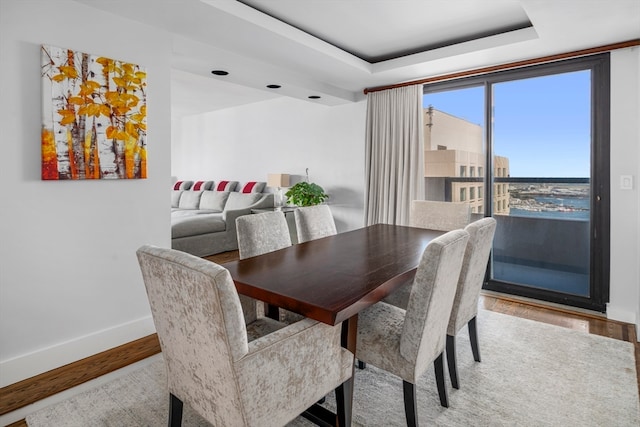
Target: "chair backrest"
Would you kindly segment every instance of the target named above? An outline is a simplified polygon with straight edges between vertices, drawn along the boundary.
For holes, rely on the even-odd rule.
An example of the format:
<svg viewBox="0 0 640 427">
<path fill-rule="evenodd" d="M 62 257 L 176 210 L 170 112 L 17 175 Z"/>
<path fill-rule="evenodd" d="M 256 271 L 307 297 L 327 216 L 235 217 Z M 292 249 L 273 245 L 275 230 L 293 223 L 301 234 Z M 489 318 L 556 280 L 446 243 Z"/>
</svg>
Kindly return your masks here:
<svg viewBox="0 0 640 427">
<path fill-rule="evenodd" d="M 470 236 L 464 256 L 463 263 L 458 282 L 456 294 L 452 310 L 447 333 L 453 336 L 477 314 L 478 301 L 484 278 L 497 224 L 494 218 L 488 217 L 473 222 L 464 228 Z"/>
<path fill-rule="evenodd" d="M 470 205 L 465 202 L 447 202 L 419 200 L 413 200 L 411 203 L 410 216 L 410 226 L 443 231 L 449 231 L 457 229 L 461 229 L 468 225 L 470 220 Z"/>
<path fill-rule="evenodd" d="M 423 372 L 431 362 L 444 350 L 446 339 L 446 333 L 455 294 L 457 282 L 461 268 L 469 234 L 463 230 L 453 230 L 431 241 L 425 249 L 417 269 L 406 312 L 400 344 L 400 352 L 404 358 L 415 364 L 415 371 L 418 375 Z"/>
<path fill-rule="evenodd" d="M 298 241 L 300 243 L 328 236 L 335 235 L 337 231 L 331 211 L 328 205 L 314 205 L 316 206 L 300 207 L 294 211 L 295 221 L 297 231 Z"/>
<path fill-rule="evenodd" d="M 239 252 L 239 258 L 243 259 L 278 250 L 292 245 L 287 223 L 284 214 L 280 211 L 275 211 L 249 215 L 244 215 L 236 218 L 237 235 Z"/>
<path fill-rule="evenodd" d="M 183 252 L 145 245 L 138 249 L 137 255 L 167 370 L 169 391 L 201 413 L 226 411 L 231 419 L 242 419 L 242 405 L 233 364 L 248 352 L 248 341 L 239 298 L 229 272 L 219 265 Z M 213 392 L 214 387 L 225 392 Z"/>
</svg>

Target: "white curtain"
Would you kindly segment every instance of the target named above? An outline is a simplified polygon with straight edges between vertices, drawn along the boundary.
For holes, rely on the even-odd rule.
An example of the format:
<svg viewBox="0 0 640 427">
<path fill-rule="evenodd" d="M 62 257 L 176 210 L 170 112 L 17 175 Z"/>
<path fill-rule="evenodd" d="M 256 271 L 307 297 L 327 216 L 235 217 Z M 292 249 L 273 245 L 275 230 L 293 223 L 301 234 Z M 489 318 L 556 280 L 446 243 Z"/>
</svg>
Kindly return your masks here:
<svg viewBox="0 0 640 427">
<path fill-rule="evenodd" d="M 411 200 L 424 198 L 423 108 L 422 104 L 423 90 L 422 85 L 413 85 L 382 91 L 368 93 L 367 107 L 365 167 L 365 224 L 370 225 L 378 223 L 408 225 Z"/>
</svg>

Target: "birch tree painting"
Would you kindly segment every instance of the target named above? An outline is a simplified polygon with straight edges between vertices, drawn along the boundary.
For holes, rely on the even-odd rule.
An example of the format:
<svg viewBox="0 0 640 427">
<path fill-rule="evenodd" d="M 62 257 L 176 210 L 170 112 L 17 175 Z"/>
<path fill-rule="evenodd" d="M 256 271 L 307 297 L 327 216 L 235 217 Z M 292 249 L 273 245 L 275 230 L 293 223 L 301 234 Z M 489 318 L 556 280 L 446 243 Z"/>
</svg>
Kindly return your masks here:
<svg viewBox="0 0 640 427">
<path fill-rule="evenodd" d="M 137 65 L 62 48 L 42 45 L 43 124 L 41 141 L 42 151 L 42 180 L 112 179 L 134 179 L 147 177 L 146 125 L 146 70 Z"/>
</svg>

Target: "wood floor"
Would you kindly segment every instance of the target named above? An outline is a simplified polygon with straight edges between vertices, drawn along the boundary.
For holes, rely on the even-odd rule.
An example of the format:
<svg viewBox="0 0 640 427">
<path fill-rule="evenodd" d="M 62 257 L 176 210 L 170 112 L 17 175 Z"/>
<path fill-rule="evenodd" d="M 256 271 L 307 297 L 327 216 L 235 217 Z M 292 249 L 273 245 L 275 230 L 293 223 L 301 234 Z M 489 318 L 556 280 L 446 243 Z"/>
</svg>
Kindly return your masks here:
<svg viewBox="0 0 640 427">
<path fill-rule="evenodd" d="M 484 292 L 480 299 L 480 307 L 496 312 L 542 322 L 597 335 L 634 343 L 635 347 L 636 369 L 637 374 L 640 373 L 640 346 L 636 339 L 636 334 L 634 325 L 618 321 L 608 320 L 599 314 L 575 311 L 569 308 L 551 306 L 541 303 L 523 300 L 513 297 Z M 221 264 L 238 259 L 238 251 L 230 251 L 222 254 L 206 257 L 209 260 Z M 7 427 L 27 427 L 25 420 L 21 420 Z M 639 393 L 640 395 L 640 375 L 638 375 Z M 87 381 L 92 375 L 85 375 Z M 69 376 L 78 376 L 70 372 Z"/>
</svg>

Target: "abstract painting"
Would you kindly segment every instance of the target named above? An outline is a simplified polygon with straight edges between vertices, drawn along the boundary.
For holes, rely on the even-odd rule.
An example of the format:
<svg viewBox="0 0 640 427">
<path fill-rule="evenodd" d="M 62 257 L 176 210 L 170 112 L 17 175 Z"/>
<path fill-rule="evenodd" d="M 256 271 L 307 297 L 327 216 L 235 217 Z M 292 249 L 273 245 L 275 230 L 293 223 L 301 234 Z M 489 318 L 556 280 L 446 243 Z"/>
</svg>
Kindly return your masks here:
<svg viewBox="0 0 640 427">
<path fill-rule="evenodd" d="M 44 44 L 41 49 L 42 69 L 43 120 L 41 141 L 42 155 L 42 180 L 121 179 L 139 179 L 147 177 L 146 114 L 146 70 L 139 65 Z"/>
</svg>

